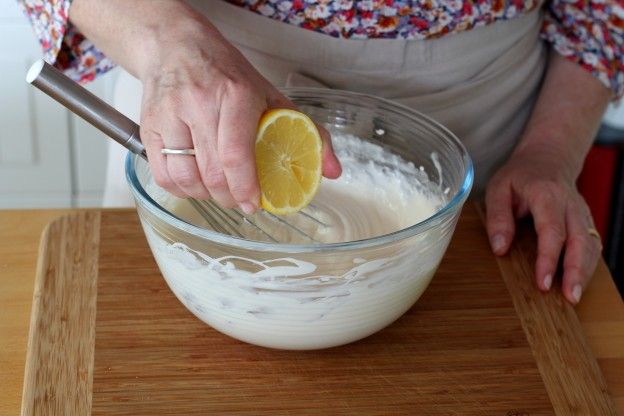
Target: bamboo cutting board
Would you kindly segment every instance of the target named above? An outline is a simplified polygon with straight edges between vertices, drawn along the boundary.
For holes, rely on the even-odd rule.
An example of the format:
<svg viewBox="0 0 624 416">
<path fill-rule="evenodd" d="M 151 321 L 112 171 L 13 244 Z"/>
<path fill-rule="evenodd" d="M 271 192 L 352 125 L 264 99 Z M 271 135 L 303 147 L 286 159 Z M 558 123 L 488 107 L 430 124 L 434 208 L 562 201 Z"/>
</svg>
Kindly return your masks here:
<svg viewBox="0 0 624 416">
<path fill-rule="evenodd" d="M 475 206 L 466 206 L 454 237 L 434 280 L 417 304 L 394 324 L 376 334 L 351 345 L 325 350 L 306 352 L 276 351 L 246 344 L 217 333 L 190 314 L 172 294 L 160 274 L 133 211 L 85 211 L 60 218 L 49 225 L 42 236 L 27 356 L 22 411 L 24 415 L 159 415 L 187 414 L 298 415 L 312 414 L 421 415 L 612 415 L 616 413 L 601 372 L 584 338 L 576 314 L 557 291 L 544 296 L 536 290 L 531 276 L 535 238 L 525 227 L 510 255 L 498 261 L 491 255 L 484 230 Z"/>
</svg>

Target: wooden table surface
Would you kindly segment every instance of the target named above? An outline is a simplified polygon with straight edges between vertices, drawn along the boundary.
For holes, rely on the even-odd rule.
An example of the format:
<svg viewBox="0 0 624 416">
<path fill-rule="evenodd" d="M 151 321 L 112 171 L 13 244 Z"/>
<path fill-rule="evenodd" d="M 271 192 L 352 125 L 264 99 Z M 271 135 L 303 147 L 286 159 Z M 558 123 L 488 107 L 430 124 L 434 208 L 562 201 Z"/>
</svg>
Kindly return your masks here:
<svg viewBox="0 0 624 416">
<path fill-rule="evenodd" d="M 21 211 L 0 211 L 0 264 L 0 376 L 2 392 L 0 396 L 0 415 L 19 414 L 20 410 L 25 358 L 33 291 L 35 272 L 40 236 L 47 222 L 71 210 L 23 210 Z M 609 391 L 614 400 L 620 414 L 624 414 L 624 368 L 621 364 L 624 358 L 624 305 L 617 291 L 605 264 L 601 262 L 590 285 L 586 290 L 580 305 L 576 309 L 590 346 L 606 379 Z"/>
</svg>

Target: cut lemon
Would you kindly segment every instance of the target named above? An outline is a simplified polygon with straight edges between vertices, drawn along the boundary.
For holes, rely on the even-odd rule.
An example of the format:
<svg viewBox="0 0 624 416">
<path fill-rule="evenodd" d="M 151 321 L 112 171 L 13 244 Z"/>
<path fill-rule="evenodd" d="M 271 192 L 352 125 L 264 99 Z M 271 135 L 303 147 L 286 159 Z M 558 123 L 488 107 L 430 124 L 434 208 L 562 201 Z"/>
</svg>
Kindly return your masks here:
<svg viewBox="0 0 624 416">
<path fill-rule="evenodd" d="M 322 170 L 322 141 L 317 127 L 309 117 L 297 111 L 289 109 L 273 109 L 264 113 L 259 122 L 255 147 L 256 168 L 261 192 L 261 207 L 270 213 L 283 215 L 298 212 L 311 202 L 319 188 Z"/>
</svg>

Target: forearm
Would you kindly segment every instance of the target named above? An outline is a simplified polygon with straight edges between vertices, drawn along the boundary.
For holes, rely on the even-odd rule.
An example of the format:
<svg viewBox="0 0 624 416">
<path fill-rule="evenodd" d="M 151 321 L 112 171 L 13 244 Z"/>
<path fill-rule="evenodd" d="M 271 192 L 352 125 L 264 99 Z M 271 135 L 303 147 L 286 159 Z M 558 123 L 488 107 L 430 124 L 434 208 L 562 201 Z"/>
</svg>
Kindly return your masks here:
<svg viewBox="0 0 624 416">
<path fill-rule="evenodd" d="M 172 47 L 176 45 L 166 45 L 162 42 L 169 32 L 174 30 L 191 32 L 204 19 L 181 0 L 135 0 L 131 1 L 123 0 L 74 0 L 69 10 L 70 21 L 88 38 L 114 61 L 122 66 L 136 77 L 141 78 L 148 70 L 150 61 L 154 61 L 153 56 L 166 46 Z"/>
<path fill-rule="evenodd" d="M 532 155 L 549 159 L 567 179 L 574 180 L 578 177 L 610 97 L 610 91 L 584 69 L 553 52 L 550 60 L 546 76 L 537 101 L 522 138 L 513 155 Z"/>
</svg>

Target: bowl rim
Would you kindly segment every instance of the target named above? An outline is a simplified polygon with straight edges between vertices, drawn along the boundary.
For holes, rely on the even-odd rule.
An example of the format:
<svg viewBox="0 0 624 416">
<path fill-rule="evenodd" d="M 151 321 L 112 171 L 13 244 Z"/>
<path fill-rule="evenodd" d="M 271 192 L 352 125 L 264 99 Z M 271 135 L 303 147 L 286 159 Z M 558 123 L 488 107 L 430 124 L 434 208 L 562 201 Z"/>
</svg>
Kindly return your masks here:
<svg viewBox="0 0 624 416">
<path fill-rule="evenodd" d="M 275 251 L 287 253 L 297 253 L 333 251 L 344 251 L 356 249 L 371 248 L 406 239 L 426 231 L 461 208 L 468 196 L 473 185 L 474 177 L 474 169 L 472 161 L 463 143 L 448 129 L 430 117 L 397 102 L 384 98 L 368 94 L 343 90 L 307 87 L 288 87 L 280 89 L 286 96 L 300 94 L 321 94 L 325 97 L 329 95 L 339 96 L 343 98 L 356 98 L 362 100 L 376 101 L 386 106 L 392 107 L 393 111 L 401 113 L 410 117 L 416 117 L 442 131 L 444 138 L 458 149 L 465 166 L 465 171 L 462 185 L 445 206 L 429 217 L 408 227 L 389 233 L 373 237 L 345 242 L 331 243 L 312 243 L 306 244 L 276 243 L 251 240 L 224 234 L 194 225 L 183 220 L 170 212 L 153 199 L 145 190 L 138 179 L 135 168 L 135 162 L 140 156 L 129 151 L 126 158 L 125 167 L 126 178 L 131 191 L 135 197 L 135 201 L 159 218 L 175 228 L 200 238 L 224 245 L 256 251 Z"/>
</svg>

